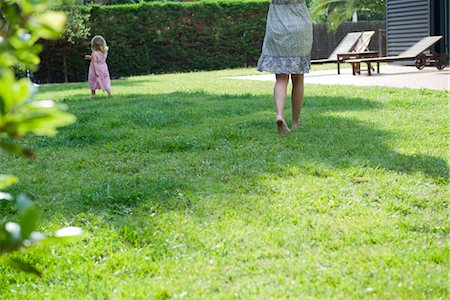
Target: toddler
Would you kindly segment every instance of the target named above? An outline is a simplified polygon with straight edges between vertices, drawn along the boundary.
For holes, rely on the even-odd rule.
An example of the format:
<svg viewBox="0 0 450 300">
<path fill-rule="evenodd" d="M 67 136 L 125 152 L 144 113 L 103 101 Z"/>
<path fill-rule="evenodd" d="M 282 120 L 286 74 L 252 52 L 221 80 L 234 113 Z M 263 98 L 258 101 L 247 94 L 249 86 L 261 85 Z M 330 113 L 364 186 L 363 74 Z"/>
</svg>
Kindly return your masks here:
<svg viewBox="0 0 450 300">
<path fill-rule="evenodd" d="M 91 43 L 92 55 L 86 55 L 85 59 L 90 61 L 88 77 L 88 82 L 91 92 L 92 98 L 96 98 L 96 90 L 100 89 L 107 92 L 110 97 L 111 95 L 111 87 L 110 76 L 108 68 L 106 61 L 108 53 L 108 47 L 104 38 L 99 35 L 97 35 L 92 38 Z"/>
</svg>

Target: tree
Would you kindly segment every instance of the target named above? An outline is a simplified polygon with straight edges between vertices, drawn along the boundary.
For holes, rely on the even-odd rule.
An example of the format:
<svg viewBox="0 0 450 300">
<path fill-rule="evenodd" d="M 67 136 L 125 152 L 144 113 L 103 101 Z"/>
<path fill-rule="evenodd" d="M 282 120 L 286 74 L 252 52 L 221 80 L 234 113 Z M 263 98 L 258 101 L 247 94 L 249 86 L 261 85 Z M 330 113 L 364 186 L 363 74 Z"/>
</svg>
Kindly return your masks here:
<svg viewBox="0 0 450 300">
<path fill-rule="evenodd" d="M 324 20 L 327 22 L 329 29 L 334 30 L 343 22 L 351 19 L 354 13 L 361 15 L 366 19 L 385 19 L 386 9 L 386 0 L 313 0 L 311 8 L 313 18 L 317 20 Z"/>
<path fill-rule="evenodd" d="M 54 41 L 55 45 L 68 43 L 72 45 L 76 43 L 82 42 L 84 43 L 90 34 L 91 29 L 89 24 L 90 14 L 90 6 L 82 5 L 84 1 L 80 0 L 72 0 L 72 1 L 63 5 L 57 7 L 58 10 L 64 11 L 67 17 L 67 22 L 62 35 L 61 39 Z M 63 55 L 63 70 L 65 82 L 68 82 L 67 59 L 72 53 L 64 52 Z M 71 47 L 67 47 L 66 49 L 71 49 Z"/>
<path fill-rule="evenodd" d="M 50 100 L 40 101 L 33 101 L 34 88 L 27 78 L 16 79 L 13 69 L 19 65 L 31 70 L 35 70 L 40 62 L 39 53 L 43 48 L 36 42 L 40 39 L 54 39 L 59 37 L 64 27 L 66 18 L 64 13 L 48 10 L 49 0 L 9 0 L 0 2 L 0 151 L 21 156 L 34 157 L 33 151 L 21 145 L 18 140 L 30 135 L 54 136 L 58 127 L 69 125 L 75 121 L 75 117 L 64 111 L 63 107 Z M 28 263 L 15 259 L 8 258 L 8 254 L 29 246 L 46 238 L 43 234 L 35 232 L 39 211 L 36 207 L 26 196 L 22 195 L 15 197 L 3 191 L 18 181 L 17 177 L 9 175 L 0 175 L 0 200 L 14 201 L 18 215 L 16 221 L 10 221 L 0 224 L 0 262 L 4 262 L 31 273 L 40 274 L 40 272 Z M 68 228 L 56 233 L 56 237 L 80 232 L 80 228 Z"/>
</svg>

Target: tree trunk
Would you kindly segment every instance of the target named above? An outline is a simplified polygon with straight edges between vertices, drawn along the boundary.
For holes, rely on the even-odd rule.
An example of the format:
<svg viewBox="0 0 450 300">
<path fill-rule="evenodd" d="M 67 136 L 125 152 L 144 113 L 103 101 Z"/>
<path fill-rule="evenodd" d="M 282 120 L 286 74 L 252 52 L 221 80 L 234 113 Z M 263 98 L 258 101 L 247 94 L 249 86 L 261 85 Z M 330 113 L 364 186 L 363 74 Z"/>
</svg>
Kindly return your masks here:
<svg viewBox="0 0 450 300">
<path fill-rule="evenodd" d="M 67 64 L 67 57 L 65 53 L 64 52 L 63 59 L 63 69 L 64 79 L 65 83 L 68 83 L 68 79 Z"/>
</svg>

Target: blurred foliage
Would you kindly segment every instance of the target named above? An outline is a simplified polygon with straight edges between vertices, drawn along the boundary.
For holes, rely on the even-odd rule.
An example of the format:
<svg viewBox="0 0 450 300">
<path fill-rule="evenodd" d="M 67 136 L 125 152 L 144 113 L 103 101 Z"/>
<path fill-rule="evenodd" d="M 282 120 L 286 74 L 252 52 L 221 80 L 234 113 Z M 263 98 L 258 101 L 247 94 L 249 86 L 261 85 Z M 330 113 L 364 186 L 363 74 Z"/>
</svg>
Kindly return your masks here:
<svg viewBox="0 0 450 300">
<path fill-rule="evenodd" d="M 329 29 L 335 31 L 343 21 L 351 21 L 353 13 L 358 13 L 358 20 L 385 20 L 386 16 L 386 0 L 312 0 L 311 9 L 313 19 L 317 22 L 326 22 Z"/>
<path fill-rule="evenodd" d="M 20 144 L 19 140 L 29 135 L 55 136 L 58 127 L 69 125 L 75 121 L 75 117 L 64 111 L 64 107 L 50 100 L 34 101 L 32 97 L 36 90 L 27 78 L 17 79 L 14 70 L 20 67 L 35 71 L 40 61 L 39 54 L 43 47 L 36 42 L 41 39 L 55 39 L 60 37 L 65 25 L 66 18 L 65 13 L 49 10 L 47 5 L 54 4 L 46 0 L 12 0 L 0 2 L 0 147 L 0 152 L 33 158 L 34 152 Z M 0 175 L 0 200 L 14 201 L 18 220 L 5 222 L 0 225 L 0 260 L 25 271 L 40 275 L 40 272 L 31 265 L 18 259 L 11 259 L 7 254 L 32 245 L 46 238 L 44 235 L 35 231 L 39 215 L 39 210 L 24 194 L 15 198 L 10 194 L 3 191 L 18 181 L 16 177 L 9 175 Z"/>
</svg>

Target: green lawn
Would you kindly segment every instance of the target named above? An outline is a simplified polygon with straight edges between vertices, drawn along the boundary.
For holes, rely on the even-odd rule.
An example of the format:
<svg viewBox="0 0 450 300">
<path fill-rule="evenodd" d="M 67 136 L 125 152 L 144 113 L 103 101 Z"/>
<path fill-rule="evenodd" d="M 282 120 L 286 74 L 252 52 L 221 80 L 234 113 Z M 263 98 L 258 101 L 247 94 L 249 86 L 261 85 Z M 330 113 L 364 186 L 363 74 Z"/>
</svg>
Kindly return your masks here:
<svg viewBox="0 0 450 300">
<path fill-rule="evenodd" d="M 28 249 L 20 257 L 38 266 L 45 276 L 40 279 L 0 265 L 0 299 L 362 299 L 444 299 L 449 297 L 450 234 L 449 219 L 449 93 L 425 90 L 308 85 L 300 129 L 286 136 L 277 136 L 272 98 L 273 82 L 238 81 L 224 77 L 255 74 L 251 69 L 222 71 L 136 77 L 113 81 L 113 99 L 102 95 L 92 101 L 85 83 L 42 86 L 37 98 L 63 101 L 78 119 L 77 123 L 61 130 L 54 139 L 36 137 L 23 141 L 38 152 L 36 161 L 0 156 L 0 173 L 18 175 L 21 182 L 8 192 L 23 192 L 32 197 L 43 212 L 39 229 L 47 234 L 67 225 L 84 227 L 86 235 L 73 243 Z M 1 221 L 15 216 L 7 203 L 0 203 Z"/>
</svg>

